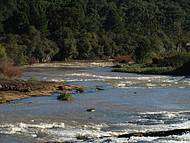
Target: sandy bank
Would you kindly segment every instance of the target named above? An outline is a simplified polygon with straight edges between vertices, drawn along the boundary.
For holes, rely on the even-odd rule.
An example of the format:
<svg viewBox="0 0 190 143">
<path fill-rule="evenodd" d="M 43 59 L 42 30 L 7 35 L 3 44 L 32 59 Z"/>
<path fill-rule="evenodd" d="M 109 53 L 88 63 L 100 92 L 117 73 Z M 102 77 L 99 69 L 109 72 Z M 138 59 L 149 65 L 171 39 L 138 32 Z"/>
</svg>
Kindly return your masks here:
<svg viewBox="0 0 190 143">
<path fill-rule="evenodd" d="M 0 103 L 5 103 L 14 100 L 30 97 L 35 96 L 48 96 L 52 95 L 53 92 L 59 91 L 70 90 L 78 89 L 81 87 L 77 85 L 67 85 L 61 82 L 56 82 L 38 81 L 32 81 L 14 80 L 4 79 L 0 79 Z"/>
</svg>

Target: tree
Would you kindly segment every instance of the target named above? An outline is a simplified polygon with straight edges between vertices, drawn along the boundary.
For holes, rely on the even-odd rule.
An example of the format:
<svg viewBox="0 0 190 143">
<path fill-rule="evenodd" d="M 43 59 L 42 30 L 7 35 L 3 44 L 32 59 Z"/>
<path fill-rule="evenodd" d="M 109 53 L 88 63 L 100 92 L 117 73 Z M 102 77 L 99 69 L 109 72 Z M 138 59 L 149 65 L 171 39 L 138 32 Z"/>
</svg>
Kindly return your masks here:
<svg viewBox="0 0 190 143">
<path fill-rule="evenodd" d="M 30 59 L 35 59 L 41 61 L 45 61 L 49 59 L 63 60 L 68 59 L 88 59 L 111 58 L 115 56 L 129 54 L 136 58 L 138 62 L 143 62 L 149 56 L 150 58 L 162 55 L 166 53 L 174 52 L 178 53 L 189 50 L 186 46 L 190 41 L 190 4 L 189 0 L 105 0 L 23 0 L 0 0 L 0 43 L 5 46 L 7 55 L 8 57 L 13 59 L 18 63 L 22 63 L 30 61 Z"/>
</svg>

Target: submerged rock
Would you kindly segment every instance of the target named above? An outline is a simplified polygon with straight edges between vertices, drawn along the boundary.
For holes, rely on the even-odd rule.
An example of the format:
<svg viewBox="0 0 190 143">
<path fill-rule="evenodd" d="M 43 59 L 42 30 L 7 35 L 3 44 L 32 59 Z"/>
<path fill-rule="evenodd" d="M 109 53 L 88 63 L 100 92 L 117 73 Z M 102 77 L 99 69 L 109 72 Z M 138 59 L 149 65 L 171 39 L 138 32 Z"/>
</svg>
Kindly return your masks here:
<svg viewBox="0 0 190 143">
<path fill-rule="evenodd" d="M 176 135 L 182 135 L 190 132 L 190 129 L 176 129 L 172 130 L 163 131 L 147 132 L 142 132 L 132 133 L 119 135 L 118 138 L 124 138 L 139 137 L 164 137 Z"/>
<path fill-rule="evenodd" d="M 94 108 L 90 108 L 85 111 L 89 112 L 95 112 L 97 110 Z"/>
<path fill-rule="evenodd" d="M 103 90 L 105 89 L 101 86 L 96 86 L 96 90 L 98 91 Z"/>
<path fill-rule="evenodd" d="M 76 92 L 81 93 L 83 93 L 85 91 L 84 87 L 79 87 L 81 88 L 77 88 L 76 91 Z"/>
<path fill-rule="evenodd" d="M 77 140 L 81 140 L 85 141 L 89 140 L 89 137 L 85 135 L 77 135 L 76 138 Z"/>
</svg>

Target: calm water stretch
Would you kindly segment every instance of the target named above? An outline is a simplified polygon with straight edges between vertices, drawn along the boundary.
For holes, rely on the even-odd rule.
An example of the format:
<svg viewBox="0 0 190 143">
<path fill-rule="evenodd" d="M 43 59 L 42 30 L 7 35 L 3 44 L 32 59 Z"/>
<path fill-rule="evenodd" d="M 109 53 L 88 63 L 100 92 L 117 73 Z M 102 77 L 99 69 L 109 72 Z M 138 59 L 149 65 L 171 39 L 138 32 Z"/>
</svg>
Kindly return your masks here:
<svg viewBox="0 0 190 143">
<path fill-rule="evenodd" d="M 84 85 L 86 90 L 81 94 L 74 94 L 74 100 L 67 102 L 57 101 L 58 92 L 51 96 L 43 97 L 34 97 L 20 100 L 5 104 L 0 104 L 0 143 L 43 143 L 49 141 L 56 141 L 63 142 L 68 141 L 72 142 L 115 143 L 190 143 L 190 134 L 185 134 L 180 136 L 158 137 L 132 137 L 129 139 L 118 139 L 116 136 L 121 134 L 128 133 L 152 131 L 165 131 L 175 129 L 186 129 L 190 128 L 190 79 L 183 77 L 160 76 L 150 75 L 142 75 L 123 73 L 112 73 L 109 64 L 103 64 L 93 63 L 87 64 L 76 63 L 72 64 L 43 64 L 33 67 L 29 67 L 24 70 L 23 79 L 35 78 L 40 80 L 57 81 L 63 81 L 69 84 L 75 84 Z M 90 108 L 95 108 L 96 112 L 86 112 Z M 83 140 L 79 138 L 82 136 L 88 137 L 88 140 Z M 97 86 L 104 90 L 96 91 Z"/>
</svg>

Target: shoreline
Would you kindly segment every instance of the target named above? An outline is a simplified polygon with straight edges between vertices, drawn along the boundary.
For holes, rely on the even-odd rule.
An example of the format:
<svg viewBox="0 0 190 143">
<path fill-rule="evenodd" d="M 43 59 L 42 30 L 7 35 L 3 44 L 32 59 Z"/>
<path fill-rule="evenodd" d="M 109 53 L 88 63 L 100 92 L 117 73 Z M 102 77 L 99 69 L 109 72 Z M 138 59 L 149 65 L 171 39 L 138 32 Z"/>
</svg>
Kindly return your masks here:
<svg viewBox="0 0 190 143">
<path fill-rule="evenodd" d="M 75 90 L 79 90 L 83 87 L 79 85 L 69 85 L 62 82 L 50 81 L 27 80 L 15 79 L 14 79 L 0 78 L 0 104 L 5 103 L 12 101 L 30 97 L 41 96 L 50 96 L 55 92 L 68 91 Z M 27 70 L 31 68 L 42 68 L 69 67 L 83 68 L 84 67 L 105 67 L 109 66 L 109 67 L 113 66 L 113 62 L 110 60 L 94 60 L 96 61 L 84 60 L 78 61 L 72 60 L 74 61 L 70 61 L 58 62 L 54 61 L 47 63 L 38 63 L 30 65 L 25 65 L 21 66 L 21 67 L 23 71 Z M 8 89 L 3 89 L 3 85 Z"/>
<path fill-rule="evenodd" d="M 176 68 L 172 67 L 162 67 L 152 66 L 148 66 L 141 64 L 134 64 L 130 65 L 126 64 L 119 64 L 117 65 L 112 67 L 112 72 L 131 73 L 146 75 L 155 75 L 172 76 L 187 76 L 187 78 L 190 74 L 189 67 L 188 69 L 189 65 L 185 64 L 184 66 Z"/>
<path fill-rule="evenodd" d="M 69 90 L 76 90 L 82 87 L 78 86 L 79 85 L 69 85 L 65 84 L 62 82 L 58 82 L 40 81 L 26 81 L 18 79 L 0 79 L 0 104 L 5 103 L 12 101 L 26 98 L 30 97 L 45 96 L 50 96 L 55 92 L 59 92 Z"/>
</svg>

